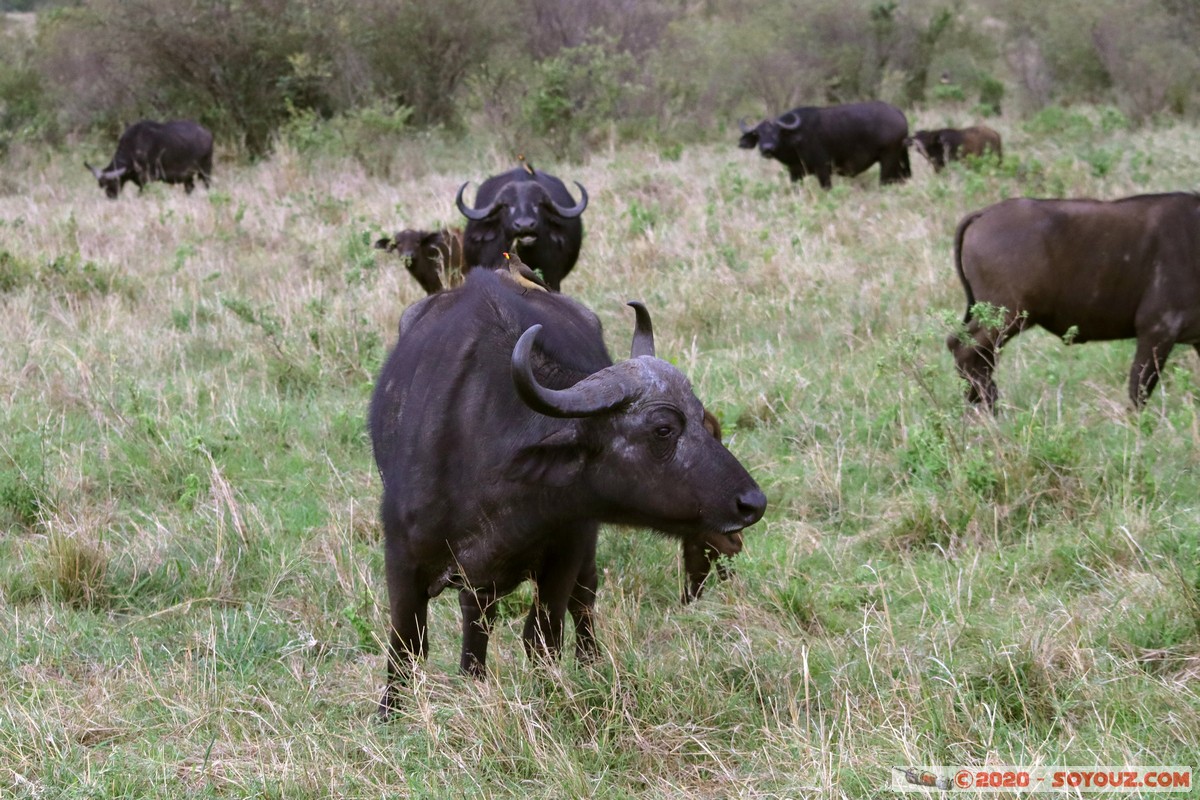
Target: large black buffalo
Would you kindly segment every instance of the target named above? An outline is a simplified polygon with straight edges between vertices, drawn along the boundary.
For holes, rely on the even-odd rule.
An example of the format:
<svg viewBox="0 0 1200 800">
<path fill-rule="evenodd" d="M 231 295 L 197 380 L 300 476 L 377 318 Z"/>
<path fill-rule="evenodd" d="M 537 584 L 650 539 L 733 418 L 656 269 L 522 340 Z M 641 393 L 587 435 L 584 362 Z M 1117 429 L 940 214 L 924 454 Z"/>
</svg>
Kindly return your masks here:
<svg viewBox="0 0 1200 800">
<path fill-rule="evenodd" d="M 162 123 L 144 120 L 129 126 L 120 137 L 115 154 L 107 166 L 100 170 L 84 161 L 109 199 L 116 199 L 125 183 L 132 180 L 142 191 L 148 182 L 183 183 L 188 194 L 194 190 L 194 179 L 199 178 L 208 189 L 212 172 L 213 137 L 210 131 L 193 121 L 179 120 Z"/>
<path fill-rule="evenodd" d="M 1176 343 L 1190 344 L 1200 349 L 1200 196 L 1191 192 L 1136 196 L 1109 202 L 1086 199 L 1010 199 L 968 215 L 959 223 L 955 238 L 955 263 L 967 297 L 966 336 L 952 335 L 946 340 L 960 373 L 968 382 L 968 400 L 993 407 L 997 394 L 993 374 L 997 349 L 1008 339 L 1035 325 L 1074 342 L 1136 338 L 1137 345 L 1127 387 L 1134 406 L 1139 408 L 1154 389 L 1165 361 Z M 980 301 L 1004 310 L 1000 318 L 985 325 L 971 310 Z"/>
<path fill-rule="evenodd" d="M 535 603 L 523 627 L 526 652 L 556 654 L 561 647 L 566 612 L 574 619 L 576 652 L 585 657 L 595 651 L 592 614 L 597 585 L 595 546 L 599 522 L 644 526 L 684 539 L 695 537 L 722 552 L 737 552 L 742 530 L 760 520 L 767 501 L 738 460 L 704 426 L 704 410 L 684 375 L 655 356 L 646 312 L 639 307 L 631 358 L 614 366 L 606 351 L 598 319 L 582 305 L 558 293 L 528 290 L 505 272 L 476 269 L 459 288 L 429 296 L 404 312 L 398 341 L 381 372 L 370 407 L 370 430 L 384 492 L 381 507 L 391 625 L 388 649 L 388 686 L 380 706 L 384 714 L 396 706 L 398 689 L 416 659 L 427 654 L 427 602 L 449 586 L 458 588 L 462 619 L 461 670 L 478 676 L 484 672 L 489 629 L 498 599 L 529 577 L 536 583 Z"/>
<path fill-rule="evenodd" d="M 908 134 L 907 119 L 898 108 L 879 100 L 824 107 L 799 107 L 772 119 L 765 120 L 752 128 L 739 119 L 739 127 L 743 133 L 738 146 L 749 150 L 757 146 L 763 158 L 775 158 L 787 167 L 792 181 L 801 181 L 806 175 L 815 174 L 823 188 L 832 188 L 831 175 L 856 176 L 879 162 L 881 183 L 903 182 L 912 175 L 905 141 Z"/>
<path fill-rule="evenodd" d="M 588 195 L 582 184 L 576 182 L 582 198 L 576 202 L 561 180 L 556 177 L 524 164 L 508 172 L 488 178 L 478 189 L 474 207 L 467 206 L 462 198 L 466 183 L 461 186 L 456 199 L 457 207 L 468 220 L 464 233 L 464 254 L 468 268 L 504 266 L 504 253 L 515 250 L 526 265 L 539 273 L 552 290 L 559 291 L 561 282 L 574 266 L 579 256 L 583 235 L 581 215 L 588 205 Z"/>
</svg>

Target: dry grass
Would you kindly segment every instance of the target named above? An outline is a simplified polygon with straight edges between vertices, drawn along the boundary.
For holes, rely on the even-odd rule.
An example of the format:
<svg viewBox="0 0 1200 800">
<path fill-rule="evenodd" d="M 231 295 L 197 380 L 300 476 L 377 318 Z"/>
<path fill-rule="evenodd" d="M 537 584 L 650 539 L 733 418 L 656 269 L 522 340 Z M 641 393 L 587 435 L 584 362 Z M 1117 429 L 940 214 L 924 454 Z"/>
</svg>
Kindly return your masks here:
<svg viewBox="0 0 1200 800">
<path fill-rule="evenodd" d="M 189 196 L 160 184 L 109 203 L 72 154 L 16 153 L 9 166 L 28 164 L 0 201 L 0 412 L 7 439 L 0 448 L 0 695 L 0 793 L 22 796 L 655 796 L 734 797 L 864 796 L 886 785 L 891 765 L 933 763 L 1189 763 L 1200 749 L 1200 706 L 1193 683 L 1200 646 L 1197 518 L 1192 477 L 1197 458 L 1196 364 L 1181 352 L 1145 415 L 1124 411 L 1128 344 L 1071 347 L 1031 333 L 1009 347 L 998 374 L 1004 410 L 995 422 L 962 411 L 941 319 L 960 315 L 963 300 L 948 257 L 953 226 L 964 212 L 1016 193 L 1112 196 L 1200 184 L 1200 134 L 1192 127 L 1096 131 L 1086 140 L 1027 134 L 1017 120 L 1003 120 L 1010 168 L 934 174 L 920 163 L 910 184 L 880 190 L 873 173 L 825 192 L 786 184 L 781 168 L 724 143 L 688 148 L 674 161 L 646 148 L 615 149 L 581 165 L 538 164 L 589 187 L 584 256 L 564 287 L 599 313 L 614 354 L 626 351 L 631 324 L 624 300 L 642 298 L 654 313 L 660 351 L 686 370 L 772 501 L 730 580 L 690 608 L 677 606 L 680 572 L 672 543 L 631 531 L 607 531 L 601 544 L 600 664 L 529 666 L 518 641 L 527 590 L 506 601 L 488 681 L 473 684 L 454 675 L 458 609 L 442 599 L 431 606 L 432 657 L 393 724 L 373 720 L 383 675 L 384 596 L 375 512 L 378 488 L 362 423 L 371 383 L 404 308 L 421 294 L 399 265 L 369 248 L 378 232 L 452 221 L 456 186 L 510 166 L 509 154 L 475 146 L 464 161 L 403 143 L 392 182 L 369 177 L 350 160 L 313 160 L 289 147 L 254 167 L 219 162 L 213 191 Z M 1089 159 L 1098 147 L 1125 154 L 1101 176 Z M 931 113 L 913 127 L 942 124 Z"/>
</svg>

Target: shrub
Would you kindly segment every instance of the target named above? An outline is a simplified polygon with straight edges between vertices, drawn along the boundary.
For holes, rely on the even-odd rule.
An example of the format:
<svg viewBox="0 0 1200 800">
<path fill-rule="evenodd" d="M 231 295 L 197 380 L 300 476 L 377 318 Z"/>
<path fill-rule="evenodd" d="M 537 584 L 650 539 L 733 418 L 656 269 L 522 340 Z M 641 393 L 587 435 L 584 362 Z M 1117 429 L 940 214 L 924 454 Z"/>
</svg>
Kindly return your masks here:
<svg viewBox="0 0 1200 800">
<path fill-rule="evenodd" d="M 46 72 L 60 89 L 65 107 L 74 125 L 87 125 L 106 119 L 110 124 L 148 116 L 194 118 L 241 143 L 252 155 L 265 153 L 274 130 L 287 116 L 287 103 L 328 113 L 331 109 L 322 85 L 329 73 L 330 49 L 322 35 L 328 20 L 316 1 L 251 0 L 233 5 L 219 0 L 168 0 L 151 4 L 126 3 L 119 0 L 95 0 L 88 6 L 59 13 L 46 29 Z"/>
<path fill-rule="evenodd" d="M 623 98 L 637 90 L 633 77 L 634 61 L 629 54 L 609 52 L 603 45 L 585 45 L 563 50 L 557 55 L 541 62 L 536 69 L 536 80 L 527 97 L 525 108 L 526 121 L 532 134 L 545 142 L 558 158 L 571 157 L 577 158 L 611 130 L 609 122 L 619 117 Z"/>
<path fill-rule="evenodd" d="M 46 100 L 42 77 L 33 63 L 34 45 L 30 30 L 22 30 L 0 17 L 0 156 L 4 155 L 11 140 L 15 138 L 29 138 L 54 132 L 45 110 Z"/>
</svg>

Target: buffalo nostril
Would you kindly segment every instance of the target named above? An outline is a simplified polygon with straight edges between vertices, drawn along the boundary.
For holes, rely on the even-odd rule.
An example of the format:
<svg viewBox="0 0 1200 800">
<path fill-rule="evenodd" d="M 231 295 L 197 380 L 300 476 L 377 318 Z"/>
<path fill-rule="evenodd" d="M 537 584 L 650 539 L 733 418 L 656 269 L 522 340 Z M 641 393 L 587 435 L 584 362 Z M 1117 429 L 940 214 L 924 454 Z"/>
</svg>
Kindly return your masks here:
<svg viewBox="0 0 1200 800">
<path fill-rule="evenodd" d="M 533 233 L 536 228 L 536 221 L 531 218 L 521 218 L 513 221 L 513 231 L 518 234 L 526 234 Z"/>
<path fill-rule="evenodd" d="M 755 524 L 763 515 L 768 501 L 760 489 L 756 488 L 740 495 L 737 500 L 737 506 L 739 513 L 743 515 L 747 525 Z"/>
</svg>

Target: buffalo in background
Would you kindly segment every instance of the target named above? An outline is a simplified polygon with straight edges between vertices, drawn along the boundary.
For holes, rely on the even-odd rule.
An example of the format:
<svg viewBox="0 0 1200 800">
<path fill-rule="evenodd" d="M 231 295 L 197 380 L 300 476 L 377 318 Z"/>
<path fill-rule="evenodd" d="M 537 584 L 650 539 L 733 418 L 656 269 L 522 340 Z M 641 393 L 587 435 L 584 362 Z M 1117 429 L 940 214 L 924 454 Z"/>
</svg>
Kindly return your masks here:
<svg viewBox="0 0 1200 800">
<path fill-rule="evenodd" d="M 825 107 L 799 107 L 751 128 L 739 119 L 739 127 L 743 133 L 738 146 L 747 150 L 757 146 L 763 158 L 775 158 L 786 166 L 792 181 L 798 181 L 814 173 L 823 188 L 830 189 L 833 172 L 852 178 L 879 162 L 881 184 L 901 182 L 912 176 L 905 141 L 908 135 L 907 119 L 898 108 L 878 100 Z"/>
<path fill-rule="evenodd" d="M 992 377 L 1000 345 L 1035 324 L 1073 343 L 1136 338 L 1137 346 L 1127 386 L 1134 407 L 1141 407 L 1155 387 L 1165 362 L 1176 343 L 1192 344 L 1200 353 L 1200 196 L 1191 192 L 1135 196 L 1110 202 L 1085 199 L 1009 199 L 964 217 L 955 234 L 955 263 L 966 294 L 965 336 L 953 334 L 946 340 L 960 374 L 969 382 L 967 399 L 993 408 L 998 392 Z M 1004 309 L 998 325 L 984 324 L 972 310 L 978 301 Z"/>
<path fill-rule="evenodd" d="M 523 629 L 526 652 L 556 654 L 561 648 L 566 613 L 574 618 L 576 653 L 585 658 L 595 651 L 592 616 L 597 584 L 595 545 L 600 521 L 648 527 L 683 539 L 696 536 L 723 552 L 739 550 L 741 531 L 761 519 L 767 499 L 742 465 L 704 426 L 704 409 L 681 372 L 655 355 L 645 309 L 639 309 L 630 360 L 613 365 L 604 346 L 599 320 L 582 305 L 558 293 L 527 290 L 506 272 L 472 270 L 461 287 L 427 297 L 404 312 L 398 340 L 378 378 L 369 414 L 374 453 L 384 489 L 381 510 L 391 625 L 388 648 L 388 686 L 380 706 L 385 714 L 396 706 L 398 687 L 427 648 L 427 602 L 449 586 L 458 587 L 462 621 L 461 671 L 479 676 L 484 671 L 489 631 L 500 598 L 529 577 L 536 583 L 535 602 Z"/>
<path fill-rule="evenodd" d="M 199 178 L 208 189 L 212 172 L 213 137 L 210 131 L 194 121 L 180 120 L 161 123 L 145 119 L 129 126 L 120 137 L 115 154 L 106 167 L 99 169 L 84 162 L 105 192 L 109 199 L 116 199 L 125 183 L 132 180 L 142 191 L 149 182 L 183 183 L 188 194 L 194 190 L 194 179 Z"/>
<path fill-rule="evenodd" d="M 960 129 L 946 128 L 935 130 L 919 130 L 906 142 L 931 163 L 936 171 L 940 172 L 948 161 L 956 161 L 962 157 L 969 156 L 980 157 L 989 152 L 993 153 L 998 161 L 1002 160 L 1002 147 L 1000 135 L 992 128 L 982 125 Z"/>
<path fill-rule="evenodd" d="M 428 295 L 443 289 L 446 284 L 454 285 L 460 282 L 465 269 L 463 245 L 463 231 L 460 227 L 434 231 L 406 230 L 395 233 L 392 237 L 379 238 L 373 245 L 377 249 L 393 252 L 405 261 L 406 268 Z"/>
<path fill-rule="evenodd" d="M 583 236 L 581 215 L 588 205 L 588 196 L 584 187 L 576 181 L 582 198 L 576 202 L 560 179 L 524 164 L 508 172 L 485 180 L 476 194 L 475 207 L 467 206 L 463 200 L 466 182 L 460 187 L 456 200 L 457 207 L 468 220 L 464 233 L 464 252 L 467 268 L 504 266 L 505 253 L 514 250 L 529 268 L 539 273 L 553 291 L 559 291 L 562 279 L 570 272 L 578 258 Z"/>
</svg>

